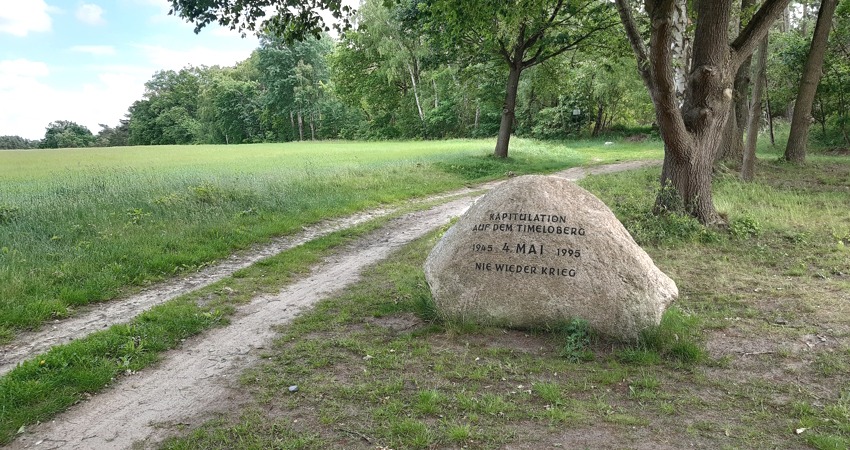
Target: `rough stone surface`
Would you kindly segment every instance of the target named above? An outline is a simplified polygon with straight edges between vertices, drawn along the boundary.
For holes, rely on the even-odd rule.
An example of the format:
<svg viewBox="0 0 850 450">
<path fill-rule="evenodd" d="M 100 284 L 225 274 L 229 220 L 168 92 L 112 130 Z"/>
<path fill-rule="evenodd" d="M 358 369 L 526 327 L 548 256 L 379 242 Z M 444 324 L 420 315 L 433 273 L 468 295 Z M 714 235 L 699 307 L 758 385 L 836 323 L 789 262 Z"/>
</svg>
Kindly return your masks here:
<svg viewBox="0 0 850 450">
<path fill-rule="evenodd" d="M 642 329 L 659 323 L 664 310 L 679 295 L 675 283 L 655 266 L 650 257 L 640 248 L 606 205 L 595 196 L 571 182 L 560 178 L 544 176 L 521 176 L 492 190 L 473 205 L 446 233 L 430 254 L 425 263 L 425 274 L 440 314 L 449 319 L 513 327 L 532 327 L 553 325 L 575 318 L 585 319 L 597 332 L 612 338 L 629 341 L 637 339 Z"/>
</svg>

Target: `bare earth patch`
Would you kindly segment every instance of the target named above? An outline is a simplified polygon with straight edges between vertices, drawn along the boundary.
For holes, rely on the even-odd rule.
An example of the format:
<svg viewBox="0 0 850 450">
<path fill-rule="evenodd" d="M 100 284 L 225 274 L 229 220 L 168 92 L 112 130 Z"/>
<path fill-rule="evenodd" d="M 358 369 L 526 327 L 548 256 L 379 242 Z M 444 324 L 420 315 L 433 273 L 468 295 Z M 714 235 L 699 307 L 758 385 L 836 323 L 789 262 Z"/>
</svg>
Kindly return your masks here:
<svg viewBox="0 0 850 450">
<path fill-rule="evenodd" d="M 317 266 L 309 275 L 291 285 L 278 294 L 260 296 L 240 308 L 229 325 L 185 342 L 182 348 L 169 352 L 157 366 L 118 380 L 113 386 L 86 402 L 76 405 L 50 422 L 28 428 L 9 448 L 55 448 L 86 449 L 128 448 L 139 442 L 144 447 L 152 446 L 171 434 L 174 427 L 196 426 L 216 413 L 236 410 L 243 401 L 243 395 L 234 381 L 243 369 L 256 363 L 265 347 L 275 336 L 274 326 L 285 323 L 319 300 L 356 282 L 362 269 L 378 262 L 397 249 L 463 213 L 476 198 L 463 197 L 428 209 L 404 215 L 362 238 Z M 280 239 L 268 246 L 235 256 L 216 266 L 183 279 L 154 287 L 132 297 L 94 306 L 70 319 L 54 323 L 47 329 L 20 336 L 12 343 L 3 347 L 0 373 L 5 373 L 27 357 L 44 351 L 53 345 L 66 342 L 117 323 L 125 322 L 146 309 L 182 294 L 210 284 L 262 259 L 315 238 L 391 212 L 382 210 L 364 213 L 311 227 L 298 235 Z M 588 169 L 574 168 L 555 175 L 577 180 L 588 173 L 608 173 L 659 164 L 653 161 L 620 163 Z M 379 325 L 398 331 L 417 326 L 414 319 L 402 317 L 387 320 Z M 426 201 L 466 194 L 495 186 L 496 182 L 431 198 Z"/>
</svg>

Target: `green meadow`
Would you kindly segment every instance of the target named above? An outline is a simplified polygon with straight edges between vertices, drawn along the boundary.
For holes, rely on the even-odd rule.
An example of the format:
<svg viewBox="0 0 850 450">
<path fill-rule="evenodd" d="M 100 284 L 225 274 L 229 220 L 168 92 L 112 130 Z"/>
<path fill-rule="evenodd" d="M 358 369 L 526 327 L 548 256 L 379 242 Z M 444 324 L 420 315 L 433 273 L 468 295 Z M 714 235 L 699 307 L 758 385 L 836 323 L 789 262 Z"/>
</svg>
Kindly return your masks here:
<svg viewBox="0 0 850 450">
<path fill-rule="evenodd" d="M 551 144 L 515 138 L 509 160 L 490 158 L 493 142 L 486 140 L 399 142 L 322 142 L 228 146 L 171 146 L 12 151 L 0 151 L 0 343 L 8 342 L 21 330 L 37 329 L 45 320 L 66 317 L 81 305 L 108 300 L 180 273 L 196 270 L 239 250 L 300 230 L 303 225 L 377 206 L 396 204 L 405 200 L 504 176 L 509 170 L 517 174 L 551 171 L 577 165 L 611 162 L 623 159 L 660 158 L 658 142 L 606 144 L 596 141 Z"/>
</svg>

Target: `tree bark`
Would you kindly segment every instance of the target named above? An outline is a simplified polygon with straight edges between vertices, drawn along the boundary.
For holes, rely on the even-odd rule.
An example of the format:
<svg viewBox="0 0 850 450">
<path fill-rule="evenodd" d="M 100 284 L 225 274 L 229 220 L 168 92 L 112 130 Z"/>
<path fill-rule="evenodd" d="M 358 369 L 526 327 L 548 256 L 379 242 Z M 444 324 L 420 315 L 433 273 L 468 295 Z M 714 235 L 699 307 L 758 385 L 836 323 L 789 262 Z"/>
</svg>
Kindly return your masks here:
<svg viewBox="0 0 850 450">
<path fill-rule="evenodd" d="M 827 44 L 827 40 L 831 27 L 832 19 L 838 0 L 823 0 L 820 7 L 811 45 L 802 76 L 794 109 L 789 137 L 784 156 L 785 160 L 795 163 L 800 164 L 805 162 L 809 127 L 812 119 L 811 112 L 814 99 L 821 74 Z"/>
<path fill-rule="evenodd" d="M 672 24 L 672 36 L 673 66 L 676 95 L 679 100 L 681 105 L 684 99 L 684 95 L 687 85 L 688 76 L 690 72 L 690 66 L 692 51 L 692 45 L 687 31 L 690 23 L 687 11 L 687 0 L 675 0 Z"/>
<path fill-rule="evenodd" d="M 775 138 L 773 116 L 770 100 L 769 91 L 768 92 L 769 87 L 767 75 L 766 70 L 765 72 L 763 81 L 764 85 L 765 103 L 768 122 L 769 128 L 771 146 L 775 146 Z"/>
<path fill-rule="evenodd" d="M 742 162 L 744 150 L 743 143 L 744 133 L 746 129 L 748 108 L 747 93 L 750 83 L 751 57 L 747 57 L 738 69 L 734 81 L 733 93 L 734 97 L 733 112 L 727 121 L 726 127 L 718 158 L 737 165 Z M 743 29 L 743 19 L 744 11 L 753 5 L 753 0 L 741 0 L 738 28 L 739 32 Z"/>
<path fill-rule="evenodd" d="M 298 111 L 297 115 L 297 119 L 299 136 L 299 140 L 302 141 L 304 140 L 303 133 L 303 120 L 302 116 L 301 111 Z"/>
<path fill-rule="evenodd" d="M 764 82 L 766 75 L 768 40 L 767 35 L 762 41 L 759 47 L 755 73 L 755 82 L 753 87 L 752 100 L 749 112 L 749 121 L 747 127 L 747 133 L 746 144 L 744 150 L 741 173 L 741 179 L 746 182 L 752 181 L 754 177 L 754 173 L 756 156 L 756 146 L 760 127 L 762 94 L 764 89 Z"/>
<path fill-rule="evenodd" d="M 432 84 L 434 91 L 434 107 L 436 110 L 439 106 L 439 96 L 438 89 L 435 78 L 432 78 Z"/>
<path fill-rule="evenodd" d="M 494 156 L 500 158 L 506 158 L 508 155 L 508 148 L 515 116 L 516 101 L 520 76 L 522 69 L 520 56 L 520 62 L 510 65 L 510 70 L 506 90 L 506 96 L 502 111 L 501 120 Z"/>
<path fill-rule="evenodd" d="M 603 127 L 603 119 L 604 107 L 601 101 L 598 105 L 595 123 L 592 133 L 592 137 L 597 137 L 601 131 Z"/>
<path fill-rule="evenodd" d="M 411 81 L 418 113 L 423 129 L 423 136 L 424 136 L 426 127 L 425 126 L 425 118 L 423 109 L 421 105 L 419 92 L 417 80 L 418 76 L 418 70 L 415 71 L 413 65 L 408 64 L 407 66 Z"/>
</svg>

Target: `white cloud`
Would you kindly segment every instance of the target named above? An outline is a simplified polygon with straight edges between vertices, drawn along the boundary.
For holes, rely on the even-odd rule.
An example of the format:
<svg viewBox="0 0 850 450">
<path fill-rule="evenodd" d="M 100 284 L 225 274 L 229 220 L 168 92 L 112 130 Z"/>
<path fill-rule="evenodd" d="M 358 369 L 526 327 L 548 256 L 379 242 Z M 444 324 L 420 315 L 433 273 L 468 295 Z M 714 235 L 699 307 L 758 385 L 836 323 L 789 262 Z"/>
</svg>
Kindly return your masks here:
<svg viewBox="0 0 850 450">
<path fill-rule="evenodd" d="M 3 80 L 8 80 L 14 78 L 26 78 L 43 77 L 49 75 L 49 68 L 44 62 L 34 61 L 23 59 L 15 59 L 13 60 L 6 60 L 0 61 L 0 88 L 4 88 Z"/>
<path fill-rule="evenodd" d="M 96 56 L 108 56 L 115 55 L 116 51 L 113 46 L 105 45 L 78 45 L 70 47 L 70 51 L 81 53 L 87 53 Z"/>
<path fill-rule="evenodd" d="M 99 123 L 115 126 L 133 102 L 141 98 L 144 90 L 144 82 L 148 80 L 151 74 L 148 69 L 131 66 L 107 66 L 97 67 L 98 73 L 80 87 L 61 89 L 51 86 L 47 80 L 42 80 L 50 75 L 50 68 L 42 62 L 23 60 L 0 61 L 0 105 L 16 105 L 11 108 L 0 108 L 0 135 L 18 135 L 31 139 L 43 138 L 46 126 L 54 120 L 71 120 L 86 126 L 95 134 L 99 131 Z"/>
<path fill-rule="evenodd" d="M 231 66 L 249 57 L 256 45 L 255 41 L 247 41 L 243 48 L 231 49 L 226 49 L 197 46 L 189 49 L 179 50 L 170 49 L 165 47 L 143 44 L 137 45 L 151 64 L 159 70 L 178 70 L 188 65 L 199 66 L 203 65 L 210 66 L 216 65 L 225 66 Z"/>
<path fill-rule="evenodd" d="M 27 0 L 23 1 L 15 0 L 0 0 L 0 33 L 6 33 L 21 37 L 25 37 L 31 32 L 46 32 L 51 30 L 52 22 L 49 13 L 50 9 L 44 0 Z"/>
<path fill-rule="evenodd" d="M 38 79 L 48 76 L 50 72 L 46 63 L 21 59 L 0 61 L 0 104 L 15 106 L 0 108 L 0 135 L 19 135 L 31 139 L 43 137 L 44 129 L 33 125 L 32 120 L 44 104 L 43 93 L 51 88 Z"/>
<path fill-rule="evenodd" d="M 103 16 L 104 11 L 99 5 L 88 3 L 80 5 L 76 11 L 76 15 L 77 19 L 84 23 L 91 25 L 100 25 L 105 23 Z"/>
</svg>

